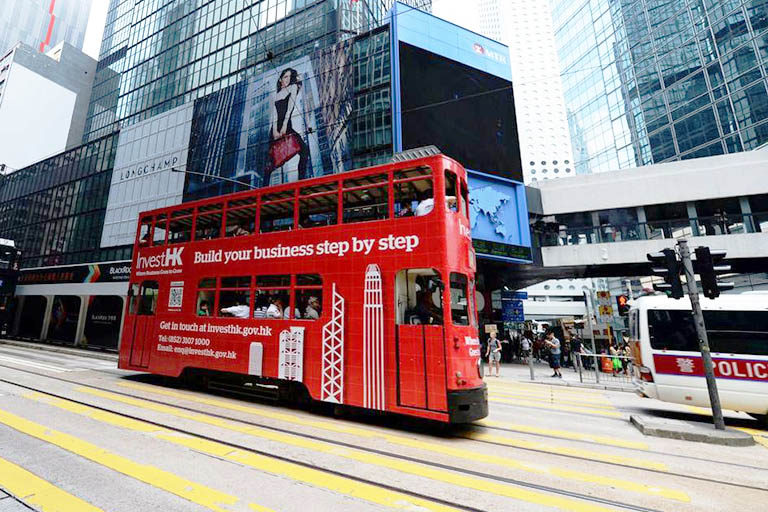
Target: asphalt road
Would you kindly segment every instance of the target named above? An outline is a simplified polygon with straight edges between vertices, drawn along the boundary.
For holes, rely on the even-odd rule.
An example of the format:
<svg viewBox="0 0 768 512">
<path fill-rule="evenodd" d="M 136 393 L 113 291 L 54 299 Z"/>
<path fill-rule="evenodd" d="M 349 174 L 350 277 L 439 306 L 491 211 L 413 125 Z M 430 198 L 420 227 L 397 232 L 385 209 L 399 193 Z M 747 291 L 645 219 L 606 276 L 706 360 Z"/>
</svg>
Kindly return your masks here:
<svg viewBox="0 0 768 512">
<path fill-rule="evenodd" d="M 687 511 L 692 510 L 757 510 L 768 498 L 768 434 L 746 417 L 731 416 L 729 424 L 749 430 L 764 445 L 736 448 L 644 437 L 627 422 L 629 414 L 640 412 L 693 417 L 706 412 L 645 400 L 626 393 L 526 382 L 507 377 L 489 379 L 491 414 L 488 418 L 466 428 L 437 429 L 431 424 L 355 415 L 340 417 L 274 404 L 178 388 L 173 382 L 115 369 L 114 361 L 0 345 L 0 490 L 0 512 L 26 510 L 93 512 L 180 511 L 369 511 L 378 510 L 435 511 L 469 510 L 498 511 L 558 510 L 575 511 L 625 510 Z"/>
</svg>

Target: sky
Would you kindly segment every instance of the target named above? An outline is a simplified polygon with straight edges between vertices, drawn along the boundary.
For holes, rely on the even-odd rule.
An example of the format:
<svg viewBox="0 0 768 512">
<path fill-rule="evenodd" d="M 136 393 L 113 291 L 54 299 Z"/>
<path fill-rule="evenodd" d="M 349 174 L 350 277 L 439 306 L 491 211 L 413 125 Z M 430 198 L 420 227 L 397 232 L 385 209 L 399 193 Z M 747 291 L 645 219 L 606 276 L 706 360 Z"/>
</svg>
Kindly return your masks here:
<svg viewBox="0 0 768 512">
<path fill-rule="evenodd" d="M 479 16 L 479 2 L 476 0 L 433 0 L 433 14 L 455 24 L 476 32 L 479 32 L 480 21 Z"/>
<path fill-rule="evenodd" d="M 98 60 L 98 56 L 102 40 L 102 36 L 104 29 L 109 4 L 109 0 L 93 0 L 88 25 L 86 31 L 83 48 L 84 53 Z"/>
<path fill-rule="evenodd" d="M 433 0 L 433 13 L 437 16 L 456 24 L 475 31 L 479 30 L 479 10 L 477 6 L 477 0 Z M 89 21 L 85 36 L 83 51 L 94 59 L 98 59 L 109 4 L 109 0 L 93 0 Z"/>
</svg>

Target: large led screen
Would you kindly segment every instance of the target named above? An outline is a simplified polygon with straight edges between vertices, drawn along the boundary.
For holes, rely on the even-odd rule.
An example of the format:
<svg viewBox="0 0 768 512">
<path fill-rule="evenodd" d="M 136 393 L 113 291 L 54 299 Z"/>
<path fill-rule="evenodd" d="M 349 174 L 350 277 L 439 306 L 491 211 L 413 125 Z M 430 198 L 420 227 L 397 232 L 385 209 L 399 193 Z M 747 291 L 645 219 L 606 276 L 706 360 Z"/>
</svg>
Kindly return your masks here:
<svg viewBox="0 0 768 512">
<path fill-rule="evenodd" d="M 512 83 L 503 79 L 400 41 L 400 77 L 403 149 L 434 145 L 469 169 L 497 175 L 522 182 L 522 171 Z"/>
</svg>

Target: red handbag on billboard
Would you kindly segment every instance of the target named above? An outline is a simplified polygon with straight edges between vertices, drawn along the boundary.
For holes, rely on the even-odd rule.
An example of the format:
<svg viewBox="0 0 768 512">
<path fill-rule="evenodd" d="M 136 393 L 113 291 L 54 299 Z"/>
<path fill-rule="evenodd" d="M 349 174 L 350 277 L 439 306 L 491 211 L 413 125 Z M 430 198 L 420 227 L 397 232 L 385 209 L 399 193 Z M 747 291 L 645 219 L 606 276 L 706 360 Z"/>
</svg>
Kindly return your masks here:
<svg viewBox="0 0 768 512">
<path fill-rule="evenodd" d="M 273 169 L 280 167 L 296 155 L 301 152 L 301 144 L 297 135 L 293 133 L 289 133 L 272 142 L 269 149 L 269 154 Z"/>
</svg>

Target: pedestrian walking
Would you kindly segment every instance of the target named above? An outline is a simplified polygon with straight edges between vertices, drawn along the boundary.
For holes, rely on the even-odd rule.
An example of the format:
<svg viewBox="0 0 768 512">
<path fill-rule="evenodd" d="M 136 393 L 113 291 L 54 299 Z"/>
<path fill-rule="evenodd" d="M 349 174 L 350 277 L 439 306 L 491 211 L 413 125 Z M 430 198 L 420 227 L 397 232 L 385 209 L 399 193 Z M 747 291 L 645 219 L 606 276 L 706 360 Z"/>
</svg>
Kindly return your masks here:
<svg viewBox="0 0 768 512">
<path fill-rule="evenodd" d="M 521 354 L 523 363 L 528 364 L 528 359 L 531 355 L 531 346 L 532 342 L 528 332 L 522 334 L 520 345 L 521 343 Z"/>
<path fill-rule="evenodd" d="M 561 342 L 555 337 L 553 331 L 549 331 L 546 336 L 545 344 L 550 348 L 550 365 L 552 368 L 554 373 L 551 377 L 563 378 L 560 372 Z"/>
<path fill-rule="evenodd" d="M 580 355 L 582 354 L 582 342 L 581 338 L 577 335 L 572 335 L 570 342 L 570 349 L 571 355 L 573 359 L 573 368 L 575 372 L 578 371 L 578 366 L 582 364 Z"/>
<path fill-rule="evenodd" d="M 488 346 L 486 355 L 489 359 L 489 372 L 488 376 L 491 376 L 494 365 L 496 369 L 496 377 L 499 377 L 502 345 L 495 331 L 490 333 L 490 337 L 488 341 Z"/>
</svg>

